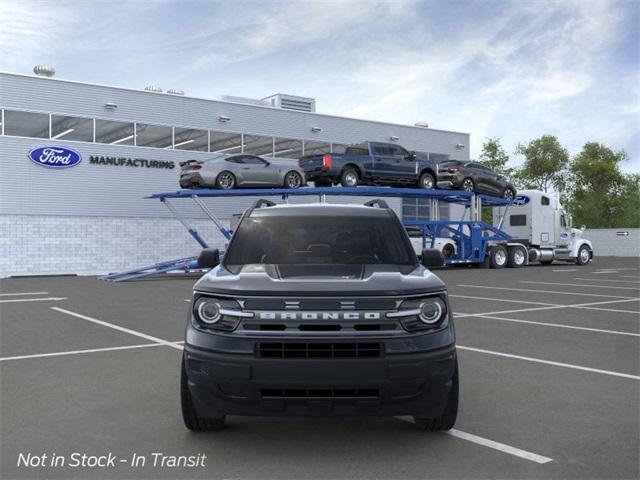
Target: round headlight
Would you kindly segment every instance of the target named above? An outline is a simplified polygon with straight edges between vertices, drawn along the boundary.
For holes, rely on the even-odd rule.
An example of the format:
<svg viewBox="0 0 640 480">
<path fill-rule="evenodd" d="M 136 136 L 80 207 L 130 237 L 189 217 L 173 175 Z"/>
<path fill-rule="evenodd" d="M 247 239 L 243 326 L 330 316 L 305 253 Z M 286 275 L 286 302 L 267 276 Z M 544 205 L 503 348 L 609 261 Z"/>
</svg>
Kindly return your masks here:
<svg viewBox="0 0 640 480">
<path fill-rule="evenodd" d="M 422 322 L 428 324 L 434 324 L 438 322 L 441 318 L 445 310 L 445 306 L 441 300 L 437 298 L 433 298 L 425 301 L 421 303 L 419 317 Z"/>
<path fill-rule="evenodd" d="M 203 323 L 208 324 L 213 324 L 220 320 L 221 317 L 220 312 L 221 307 L 219 303 L 211 299 L 200 299 L 197 305 L 197 313 L 199 318 Z"/>
</svg>

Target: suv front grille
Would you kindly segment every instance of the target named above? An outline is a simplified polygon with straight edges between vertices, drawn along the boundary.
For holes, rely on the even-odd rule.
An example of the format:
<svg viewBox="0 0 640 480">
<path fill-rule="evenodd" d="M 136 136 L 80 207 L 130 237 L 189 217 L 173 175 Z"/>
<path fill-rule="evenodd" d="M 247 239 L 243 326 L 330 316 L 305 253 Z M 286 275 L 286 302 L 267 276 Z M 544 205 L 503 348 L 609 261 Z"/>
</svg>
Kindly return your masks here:
<svg viewBox="0 0 640 480">
<path fill-rule="evenodd" d="M 378 358 L 383 356 L 383 348 L 381 343 L 368 342 L 366 343 L 308 343 L 304 342 L 288 343 L 264 342 L 257 345 L 257 356 L 264 358 L 297 358 L 302 359 L 325 358 L 333 358 L 337 359 L 348 358 Z"/>
<path fill-rule="evenodd" d="M 248 310 L 294 310 L 309 311 L 374 310 L 394 310 L 397 306 L 398 300 L 393 298 L 353 298 L 349 299 L 329 298 L 246 298 L 244 302 L 244 308 Z"/>
</svg>

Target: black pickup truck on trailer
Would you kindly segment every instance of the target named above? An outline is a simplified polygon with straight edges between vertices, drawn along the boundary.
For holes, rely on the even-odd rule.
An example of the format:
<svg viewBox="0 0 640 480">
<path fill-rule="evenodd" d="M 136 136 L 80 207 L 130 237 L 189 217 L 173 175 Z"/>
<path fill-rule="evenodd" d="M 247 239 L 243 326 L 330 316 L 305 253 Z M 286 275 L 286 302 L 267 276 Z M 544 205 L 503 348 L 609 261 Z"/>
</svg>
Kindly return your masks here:
<svg viewBox="0 0 640 480">
<path fill-rule="evenodd" d="M 389 143 L 369 142 L 348 146 L 343 154 L 329 153 L 306 156 L 299 160 L 299 166 L 304 170 L 307 180 L 313 181 L 316 187 L 330 186 L 338 183 L 346 187 L 353 187 L 359 185 L 390 185 L 431 189 L 436 188 L 437 175 L 438 171 L 436 162 L 429 160 L 426 156 L 409 151 L 398 145 Z"/>
<path fill-rule="evenodd" d="M 375 200 L 363 206 L 318 204 L 306 205 L 277 205 L 262 199 L 244 213 L 221 262 L 217 250 L 205 249 L 197 262 L 211 270 L 196 283 L 188 316 L 181 377 L 182 412 L 186 427 L 192 430 L 215 430 L 224 427 L 226 415 L 286 416 L 329 415 L 412 415 L 418 428 L 429 430 L 446 430 L 454 427 L 458 404 L 458 372 L 453 319 L 444 283 L 426 267 L 444 263 L 440 251 L 424 250 L 419 263 L 400 220 L 384 201 Z"/>
</svg>

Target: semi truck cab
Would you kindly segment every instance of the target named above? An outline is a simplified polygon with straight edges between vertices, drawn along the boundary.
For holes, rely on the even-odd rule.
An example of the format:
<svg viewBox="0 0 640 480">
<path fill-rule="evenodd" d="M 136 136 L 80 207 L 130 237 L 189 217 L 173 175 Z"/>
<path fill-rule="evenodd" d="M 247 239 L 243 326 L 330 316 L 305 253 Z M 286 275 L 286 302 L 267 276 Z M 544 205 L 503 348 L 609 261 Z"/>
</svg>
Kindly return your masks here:
<svg viewBox="0 0 640 480">
<path fill-rule="evenodd" d="M 501 226 L 502 230 L 512 237 L 512 242 L 525 245 L 528 250 L 529 262 L 539 262 L 543 264 L 549 264 L 555 260 L 576 262 L 581 265 L 588 263 L 593 259 L 593 248 L 591 242 L 583 237 L 585 227 L 578 229 L 572 227 L 572 219 L 562 206 L 557 198 L 541 191 L 533 190 L 520 191 L 505 213 L 503 209 L 494 209 L 493 216 L 493 226 Z"/>
</svg>

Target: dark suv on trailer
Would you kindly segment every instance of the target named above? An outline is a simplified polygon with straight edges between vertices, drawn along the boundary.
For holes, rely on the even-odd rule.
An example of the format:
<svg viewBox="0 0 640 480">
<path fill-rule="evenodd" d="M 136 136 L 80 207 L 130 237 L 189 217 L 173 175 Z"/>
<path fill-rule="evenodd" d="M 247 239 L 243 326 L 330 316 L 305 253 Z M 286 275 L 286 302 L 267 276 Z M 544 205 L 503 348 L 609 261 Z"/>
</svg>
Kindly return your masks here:
<svg viewBox="0 0 640 480">
<path fill-rule="evenodd" d="M 452 316 L 444 283 L 424 266 L 442 265 L 442 253 L 425 249 L 419 263 L 406 232 L 395 213 L 381 199 L 362 205 L 277 205 L 261 199 L 243 215 L 221 262 L 217 250 L 204 250 L 198 262 L 204 267 L 215 267 L 196 283 L 187 323 L 181 379 L 181 400 L 184 423 L 190 430 L 215 430 L 223 427 L 226 415 L 284 416 L 331 415 L 412 415 L 418 428 L 430 430 L 452 429 L 456 419 L 458 400 L 458 372 Z"/>
</svg>

